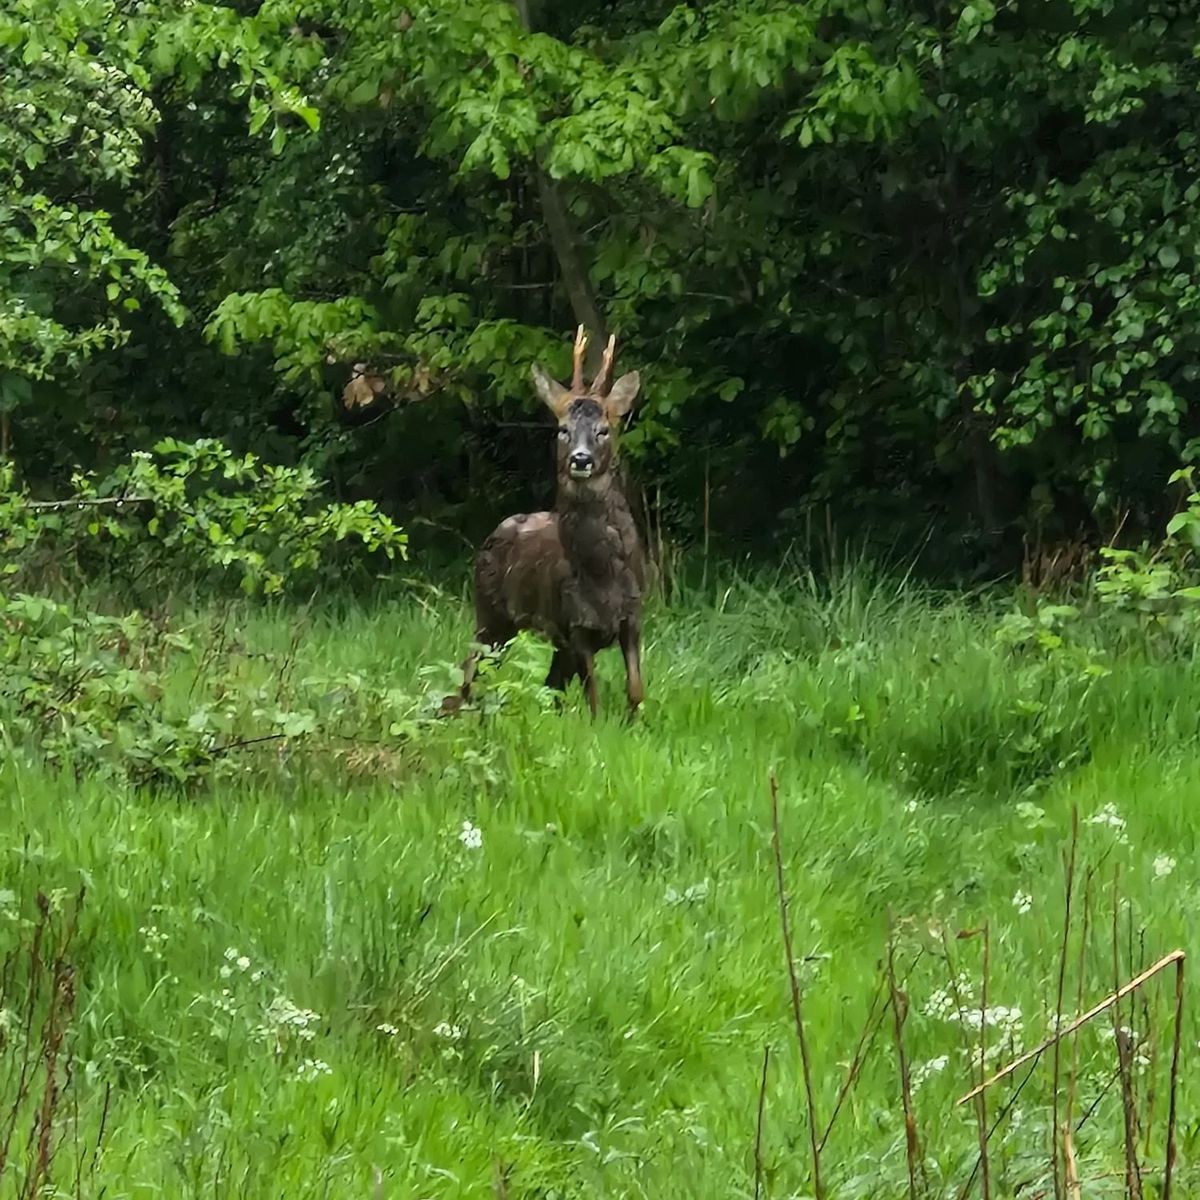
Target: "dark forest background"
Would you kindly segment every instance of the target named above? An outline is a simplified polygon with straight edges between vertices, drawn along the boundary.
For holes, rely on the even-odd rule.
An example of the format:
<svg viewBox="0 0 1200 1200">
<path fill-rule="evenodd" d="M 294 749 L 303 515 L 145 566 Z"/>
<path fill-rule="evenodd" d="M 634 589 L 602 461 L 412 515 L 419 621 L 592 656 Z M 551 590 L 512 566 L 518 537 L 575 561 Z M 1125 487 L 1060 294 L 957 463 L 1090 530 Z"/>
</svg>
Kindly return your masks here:
<svg viewBox="0 0 1200 1200">
<path fill-rule="evenodd" d="M 551 501 L 550 438 L 528 381 L 534 359 L 566 375 L 575 323 L 619 338 L 620 367 L 644 371 L 643 399 L 623 443 L 647 521 L 673 544 L 764 554 L 814 530 L 856 532 L 953 567 L 1015 570 L 1031 545 L 1158 535 L 1178 502 L 1168 479 L 1197 456 L 1197 214 L 1200 210 L 1200 21 L 1193 6 L 1142 0 L 577 2 L 298 0 L 212 5 L 186 0 L 7 0 L 0 19 L 0 448 L 35 495 L 59 496 L 77 468 L 104 473 L 160 439 L 212 438 L 275 463 L 308 465 L 339 500 L 371 499 L 408 530 L 414 551 L 458 556 L 505 512 Z"/>
</svg>

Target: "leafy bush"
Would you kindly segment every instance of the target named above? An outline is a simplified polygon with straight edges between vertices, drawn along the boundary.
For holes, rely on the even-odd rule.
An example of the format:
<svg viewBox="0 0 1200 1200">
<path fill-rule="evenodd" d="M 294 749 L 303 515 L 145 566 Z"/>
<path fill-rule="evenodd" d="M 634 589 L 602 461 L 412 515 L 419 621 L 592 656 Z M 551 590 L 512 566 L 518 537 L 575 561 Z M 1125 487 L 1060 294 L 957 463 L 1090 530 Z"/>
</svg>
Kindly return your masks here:
<svg viewBox="0 0 1200 1200">
<path fill-rule="evenodd" d="M 9 577 L 29 577 L 68 554 L 80 564 L 104 566 L 129 579 L 234 576 L 245 593 L 270 595 L 314 582 L 327 567 L 334 547 L 350 539 L 359 542 L 368 553 L 380 551 L 389 559 L 406 554 L 407 536 L 369 501 L 330 504 L 321 502 L 322 483 L 309 467 L 272 466 L 250 454 L 236 455 L 216 441 L 206 439 L 190 444 L 165 439 L 151 452 L 136 452 L 129 462 L 102 479 L 76 474 L 74 495 L 65 501 L 35 502 L 25 492 L 14 490 L 12 466 L 0 464 L 0 555 L 0 570 Z"/>
<path fill-rule="evenodd" d="M 1200 495 L 1194 488 L 1193 468 L 1183 468 L 1171 476 L 1171 483 L 1185 483 L 1189 489 L 1183 508 L 1168 522 L 1164 539 L 1156 546 L 1145 544 L 1136 549 L 1105 547 L 1100 551 L 1104 562 L 1097 574 L 1095 589 L 1101 601 L 1115 611 L 1131 616 L 1139 623 L 1172 634 L 1179 634 L 1194 628 L 1200 609 Z"/>
</svg>

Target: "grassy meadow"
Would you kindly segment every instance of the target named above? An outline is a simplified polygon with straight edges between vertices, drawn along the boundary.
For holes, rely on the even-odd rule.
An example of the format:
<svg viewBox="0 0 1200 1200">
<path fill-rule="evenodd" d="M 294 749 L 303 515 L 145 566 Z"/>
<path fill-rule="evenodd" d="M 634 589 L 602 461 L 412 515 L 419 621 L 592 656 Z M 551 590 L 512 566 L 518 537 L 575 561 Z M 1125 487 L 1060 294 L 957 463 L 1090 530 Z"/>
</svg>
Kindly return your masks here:
<svg viewBox="0 0 1200 1200">
<path fill-rule="evenodd" d="M 644 659 L 649 699 L 635 726 L 624 723 L 620 655 L 603 655 L 602 718 L 593 723 L 577 690 L 557 713 L 538 689 L 549 651 L 523 643 L 488 677 L 481 710 L 446 721 L 392 721 L 359 742 L 343 726 L 336 754 L 307 751 L 305 736 L 244 746 L 200 789 L 133 789 L 95 772 L 51 771 L 14 743 L 0 771 L 0 1100 L 1 1193 L 100 1197 L 465 1197 L 815 1197 L 805 1088 L 780 921 L 769 778 L 777 776 L 782 865 L 821 1149 L 821 1195 L 834 1198 L 983 1195 L 977 1106 L 955 1101 L 980 1079 L 1053 1031 L 1061 969 L 1064 1021 L 1170 950 L 1193 947 L 1200 899 L 1195 812 L 1200 796 L 1200 685 L 1192 647 L 1050 607 L 1032 616 L 1010 597 L 947 596 L 851 571 L 818 585 L 803 576 L 730 580 L 647 612 Z M 1166 971 L 1061 1044 L 1057 1105 L 1051 1053 L 986 1091 L 987 1196 L 1052 1196 L 1077 1174 L 1088 1199 L 1125 1195 L 1127 1159 L 1136 1159 L 1148 1198 L 1162 1195 L 1174 1015 L 1174 971 Z M 369 604 L 322 600 L 306 610 L 235 608 L 226 677 L 207 671 L 203 646 L 179 657 L 161 703 L 180 711 L 240 686 L 297 688 L 333 676 L 430 708 L 471 632 L 463 596 L 400 592 Z M 1174 1196 L 1200 1195 L 1198 1024 L 1194 999 L 1185 1010 L 1177 1102 Z M 71 1064 L 47 1147 L 39 1147 L 47 1045 Z M 39 927 L 47 973 L 62 949 L 58 985 L 29 965 Z M 907 1155 L 904 1091 L 909 1093 L 919 1153 Z M 1065 923 L 1066 860 L 1073 858 L 1072 916 Z M 1072 1137 L 1052 1139 L 1055 1113 Z"/>
</svg>

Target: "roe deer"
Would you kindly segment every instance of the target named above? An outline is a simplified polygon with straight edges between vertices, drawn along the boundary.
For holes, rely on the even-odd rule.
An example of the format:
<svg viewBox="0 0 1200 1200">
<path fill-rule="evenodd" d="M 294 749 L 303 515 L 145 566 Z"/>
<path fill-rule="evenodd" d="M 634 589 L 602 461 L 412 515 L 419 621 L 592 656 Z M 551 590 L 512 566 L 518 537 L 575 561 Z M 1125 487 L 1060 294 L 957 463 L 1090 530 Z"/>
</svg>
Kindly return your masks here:
<svg viewBox="0 0 1200 1200">
<path fill-rule="evenodd" d="M 589 388 L 584 386 L 583 367 L 587 338 L 582 325 L 575 338 L 572 386 L 564 388 L 535 363 L 532 370 L 537 393 L 558 420 L 556 511 L 514 515 L 503 521 L 483 543 L 475 562 L 476 641 L 491 649 L 503 648 L 520 630 L 533 630 L 550 641 L 555 649 L 545 685 L 561 692 L 578 676 L 594 717 L 598 706 L 594 654 L 618 641 L 625 660 L 629 712 L 632 717 L 644 697 L 640 668 L 640 628 L 644 567 L 636 525 L 615 473 L 617 422 L 630 411 L 641 382 L 635 370 L 612 382 L 616 337 L 610 337 L 598 373 Z M 481 650 L 466 660 L 460 703 L 467 702 Z"/>
</svg>

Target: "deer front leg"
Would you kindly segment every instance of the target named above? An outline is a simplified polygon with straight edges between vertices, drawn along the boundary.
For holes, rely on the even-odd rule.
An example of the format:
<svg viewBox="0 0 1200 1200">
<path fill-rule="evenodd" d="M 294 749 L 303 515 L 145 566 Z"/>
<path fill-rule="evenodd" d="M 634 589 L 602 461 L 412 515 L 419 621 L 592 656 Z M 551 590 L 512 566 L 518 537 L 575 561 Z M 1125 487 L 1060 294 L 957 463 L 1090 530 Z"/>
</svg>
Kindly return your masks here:
<svg viewBox="0 0 1200 1200">
<path fill-rule="evenodd" d="M 593 654 L 585 652 L 579 656 L 577 670 L 586 694 L 592 717 L 596 717 L 598 713 L 598 693 Z"/>
<path fill-rule="evenodd" d="M 627 693 L 629 716 L 633 717 L 644 698 L 644 690 L 640 667 L 640 627 L 636 619 L 631 619 L 622 623 L 619 633 L 619 640 L 625 663 L 627 679 Z"/>
<path fill-rule="evenodd" d="M 555 648 L 545 684 L 546 687 L 560 693 L 555 699 L 556 708 L 561 709 L 564 702 L 566 689 L 579 672 L 574 655 L 569 649 Z"/>
</svg>

